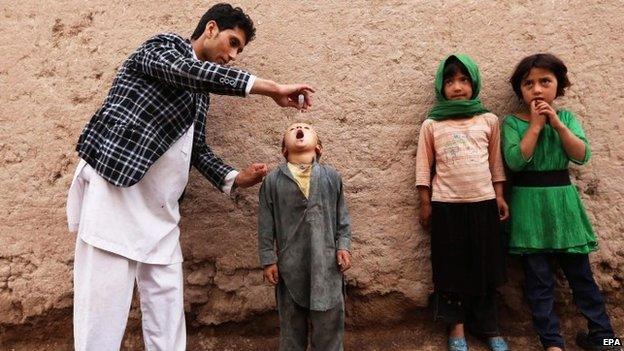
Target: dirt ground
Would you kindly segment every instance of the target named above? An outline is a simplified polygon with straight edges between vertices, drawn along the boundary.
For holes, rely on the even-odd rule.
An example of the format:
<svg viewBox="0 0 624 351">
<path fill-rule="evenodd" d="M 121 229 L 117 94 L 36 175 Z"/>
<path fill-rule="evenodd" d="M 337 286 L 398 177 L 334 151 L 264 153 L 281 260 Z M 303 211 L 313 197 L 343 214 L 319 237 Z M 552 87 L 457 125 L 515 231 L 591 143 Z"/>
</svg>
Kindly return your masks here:
<svg viewBox="0 0 624 351">
<path fill-rule="evenodd" d="M 433 77 L 439 61 L 450 53 L 467 53 L 478 62 L 484 83 L 480 95 L 487 108 L 502 118 L 520 108 L 507 79 L 522 57 L 539 52 L 553 52 L 566 62 L 572 85 L 556 106 L 575 112 L 591 143 L 592 157 L 588 165 L 570 170 L 600 243 L 600 250 L 590 256 L 595 278 L 604 293 L 618 334 L 624 335 L 624 120 L 623 0 L 597 0 L 449 1 L 361 0 L 344 1 L 240 0 L 235 2 L 253 17 L 258 29 L 257 37 L 236 61 L 235 66 L 280 83 L 304 82 L 316 87 L 313 110 L 303 116 L 297 111 L 278 108 L 269 98 L 213 96 L 207 118 L 206 141 L 215 153 L 238 170 L 257 161 L 274 167 L 283 161 L 280 145 L 283 129 L 302 118 L 315 125 L 324 143 L 323 163 L 334 166 L 342 175 L 353 228 L 353 267 L 347 274 L 348 288 L 354 291 L 347 305 L 346 350 L 437 350 L 445 348 L 444 329 L 431 323 L 425 307 L 431 289 L 430 236 L 418 226 L 419 205 L 414 184 L 415 157 L 420 127 L 434 101 Z M 143 42 L 157 33 L 174 32 L 188 38 L 206 8 L 217 1 L 97 0 L 0 1 L 0 350 L 72 350 L 72 279 L 75 237 L 67 231 L 65 201 L 78 159 L 74 148 L 83 127 L 103 102 L 120 65 Z M 242 190 L 231 202 L 193 169 L 182 208 L 181 235 L 189 350 L 275 350 L 278 332 L 272 288 L 264 283 L 257 255 L 257 187 Z M 509 266 L 510 283 L 504 287 L 501 314 L 503 330 L 514 350 L 538 350 L 538 345 L 521 292 L 522 267 L 515 261 Z M 564 278 L 559 273 L 557 300 L 568 342 L 584 324 L 575 309 Z M 131 312 L 124 350 L 142 350 L 137 308 Z M 471 338 L 472 351 L 485 349 Z"/>
<path fill-rule="evenodd" d="M 445 331 L 442 325 L 432 323 L 428 317 L 432 314 L 428 310 L 413 310 L 414 317 L 398 323 L 381 324 L 367 327 L 354 327 L 347 324 L 345 339 L 345 350 L 372 351 L 392 351 L 445 350 L 446 340 Z M 252 319 L 247 324 L 230 323 L 214 328 L 189 326 L 187 350 L 252 351 L 262 351 L 277 350 L 278 342 L 278 321 L 275 313 L 266 313 Z M 34 324 L 11 331 L 11 339 L 0 345 L 0 351 L 59 351 L 72 350 L 71 321 L 71 310 L 61 312 L 53 321 L 38 321 Z M 512 350 L 533 351 L 542 350 L 530 324 L 517 322 L 504 310 L 501 316 L 503 333 Z M 574 344 L 574 335 L 586 325 L 583 318 L 568 307 L 564 308 L 564 314 L 561 319 L 562 327 L 568 351 L 582 350 Z M 136 332 L 140 327 L 138 312 L 133 308 L 127 330 L 132 332 L 128 332 L 124 340 L 122 350 L 144 350 L 140 332 Z M 481 340 L 469 335 L 468 341 L 471 351 L 484 351 L 489 350 Z M 618 317 L 612 320 L 614 328 L 621 337 L 624 331 L 624 318 Z"/>
</svg>

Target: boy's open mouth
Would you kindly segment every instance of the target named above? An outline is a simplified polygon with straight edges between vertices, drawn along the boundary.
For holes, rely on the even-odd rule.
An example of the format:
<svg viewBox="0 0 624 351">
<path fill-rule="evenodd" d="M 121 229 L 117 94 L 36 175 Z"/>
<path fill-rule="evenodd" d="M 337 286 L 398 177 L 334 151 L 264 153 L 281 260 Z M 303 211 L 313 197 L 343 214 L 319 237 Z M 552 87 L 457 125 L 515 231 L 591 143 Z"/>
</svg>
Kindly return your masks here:
<svg viewBox="0 0 624 351">
<path fill-rule="evenodd" d="M 302 139 L 304 137 L 304 133 L 303 130 L 297 130 L 296 134 L 296 138 L 298 139 Z"/>
</svg>

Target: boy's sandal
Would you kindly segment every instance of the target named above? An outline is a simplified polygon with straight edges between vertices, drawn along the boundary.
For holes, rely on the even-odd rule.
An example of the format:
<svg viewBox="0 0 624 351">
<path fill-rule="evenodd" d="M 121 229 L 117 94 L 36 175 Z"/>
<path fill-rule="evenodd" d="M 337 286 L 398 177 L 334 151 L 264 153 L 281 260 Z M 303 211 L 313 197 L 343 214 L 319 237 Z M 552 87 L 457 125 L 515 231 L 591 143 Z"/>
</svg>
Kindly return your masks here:
<svg viewBox="0 0 624 351">
<path fill-rule="evenodd" d="M 487 342 L 490 349 L 490 350 L 495 351 L 509 351 L 509 348 L 506 342 L 503 337 L 499 336 L 495 336 L 497 337 L 492 337 L 488 338 Z"/>
<path fill-rule="evenodd" d="M 468 351 L 468 346 L 465 337 L 449 337 L 448 340 L 448 351 Z"/>
</svg>

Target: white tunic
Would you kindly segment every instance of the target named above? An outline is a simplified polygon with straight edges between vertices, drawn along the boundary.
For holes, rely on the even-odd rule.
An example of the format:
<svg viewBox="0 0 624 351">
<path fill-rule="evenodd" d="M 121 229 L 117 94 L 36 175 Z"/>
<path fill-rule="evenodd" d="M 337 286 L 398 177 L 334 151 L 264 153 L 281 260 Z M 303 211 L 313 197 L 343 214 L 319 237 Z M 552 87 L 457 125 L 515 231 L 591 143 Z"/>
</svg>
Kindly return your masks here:
<svg viewBox="0 0 624 351">
<path fill-rule="evenodd" d="M 143 263 L 158 264 L 170 264 L 183 262 L 179 239 L 180 230 L 178 225 L 180 218 L 178 201 L 187 184 L 190 166 L 194 127 L 194 123 L 149 169 L 143 179 L 133 186 L 125 188 L 116 187 L 98 175 L 94 169 L 82 159 L 78 165 L 69 192 L 67 204 L 68 227 L 70 231 L 78 231 L 79 238 L 93 246 Z M 227 176 L 223 191 L 228 194 L 238 172 L 232 170 Z"/>
<path fill-rule="evenodd" d="M 194 122 L 190 127 L 150 168 L 139 182 L 131 187 L 119 188 L 107 182 L 89 165 L 81 159 L 76 169 L 69 192 L 66 207 L 69 230 L 78 233 L 79 238 L 93 246 L 139 262 L 153 264 L 170 264 L 183 262 L 179 239 L 180 231 L 178 225 L 180 217 L 178 200 L 184 190 L 188 180 L 193 142 Z M 225 194 L 229 195 L 238 172 L 234 170 L 227 174 L 224 184 L 221 189 Z M 245 93 L 248 97 L 257 77 L 252 75 L 247 84 Z M 198 59 L 194 51 L 193 58 Z"/>
</svg>

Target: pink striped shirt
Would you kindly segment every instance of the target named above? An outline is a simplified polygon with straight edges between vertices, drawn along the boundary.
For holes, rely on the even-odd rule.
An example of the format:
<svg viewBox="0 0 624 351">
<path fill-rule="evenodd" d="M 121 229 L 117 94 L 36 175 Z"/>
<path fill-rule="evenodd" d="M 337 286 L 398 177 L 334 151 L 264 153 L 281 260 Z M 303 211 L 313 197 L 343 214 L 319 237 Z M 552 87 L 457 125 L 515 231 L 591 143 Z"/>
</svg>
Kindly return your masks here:
<svg viewBox="0 0 624 351">
<path fill-rule="evenodd" d="M 421 126 L 416 159 L 416 185 L 431 187 L 432 191 L 432 201 L 449 202 L 477 202 L 496 198 L 493 183 L 505 180 L 505 176 L 500 147 L 500 131 L 498 117 L 490 112 L 472 118 L 437 121 L 430 119 L 425 120 Z M 435 164 L 435 173 L 432 180 L 432 171 Z"/>
</svg>

